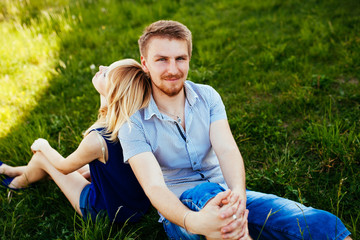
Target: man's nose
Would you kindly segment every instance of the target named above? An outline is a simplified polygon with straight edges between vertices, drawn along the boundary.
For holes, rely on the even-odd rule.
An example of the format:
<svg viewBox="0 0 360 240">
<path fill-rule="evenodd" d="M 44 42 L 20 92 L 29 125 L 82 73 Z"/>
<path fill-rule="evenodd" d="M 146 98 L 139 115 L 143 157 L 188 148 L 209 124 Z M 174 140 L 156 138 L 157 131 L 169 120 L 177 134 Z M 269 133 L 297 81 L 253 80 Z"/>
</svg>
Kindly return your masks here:
<svg viewBox="0 0 360 240">
<path fill-rule="evenodd" d="M 174 75 L 178 73 L 178 68 L 177 64 L 175 60 L 170 60 L 168 67 L 168 72 L 169 74 L 173 74 Z"/>
</svg>

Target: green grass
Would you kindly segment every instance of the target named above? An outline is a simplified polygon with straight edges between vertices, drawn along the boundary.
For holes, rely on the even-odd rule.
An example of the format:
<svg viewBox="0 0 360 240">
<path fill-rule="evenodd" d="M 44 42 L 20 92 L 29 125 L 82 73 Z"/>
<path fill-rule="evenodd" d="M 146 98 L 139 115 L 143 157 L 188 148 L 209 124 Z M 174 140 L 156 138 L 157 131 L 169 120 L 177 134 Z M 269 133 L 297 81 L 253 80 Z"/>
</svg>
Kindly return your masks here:
<svg viewBox="0 0 360 240">
<path fill-rule="evenodd" d="M 276 194 L 337 214 L 353 234 L 353 239 L 360 238 L 360 111 L 360 4 L 356 0 L 298 1 L 266 0 L 262 1 L 226 0 L 213 1 L 201 0 L 168 1 L 164 0 L 112 1 L 83 0 L 75 1 L 5 0 L 0 2 L 0 99 L 0 160 L 12 165 L 25 165 L 31 157 L 30 145 L 37 137 L 44 137 L 64 155 L 70 154 L 81 141 L 81 134 L 96 118 L 99 101 L 90 81 L 95 71 L 90 66 L 106 65 L 116 60 L 129 57 L 139 59 L 137 39 L 146 25 L 160 19 L 172 19 L 185 23 L 193 33 L 194 48 L 189 80 L 212 85 L 220 92 L 227 109 L 229 122 L 246 164 L 247 184 L 249 189 Z M 8 190 L 0 188 L 0 239 L 165 239 L 161 224 L 157 223 L 157 215 L 154 209 L 140 224 L 128 224 L 124 227 L 105 222 L 92 223 L 83 221 L 74 215 L 74 210 L 54 183 L 44 181 L 22 192 L 12 192 L 8 198 Z"/>
</svg>

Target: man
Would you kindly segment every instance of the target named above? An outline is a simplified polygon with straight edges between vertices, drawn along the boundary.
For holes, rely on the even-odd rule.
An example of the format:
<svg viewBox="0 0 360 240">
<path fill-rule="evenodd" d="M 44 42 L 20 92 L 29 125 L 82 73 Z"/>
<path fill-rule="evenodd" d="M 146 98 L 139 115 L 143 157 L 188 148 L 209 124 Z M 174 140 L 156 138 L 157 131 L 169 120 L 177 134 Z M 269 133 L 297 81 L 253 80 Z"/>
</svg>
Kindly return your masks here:
<svg viewBox="0 0 360 240">
<path fill-rule="evenodd" d="M 245 190 L 245 172 L 242 158 L 228 124 L 224 105 L 219 94 L 211 87 L 186 81 L 192 49 L 191 33 L 186 26 L 174 21 L 158 21 L 147 27 L 139 40 L 142 67 L 151 79 L 152 89 L 152 98 L 148 107 L 137 111 L 119 131 L 119 139 L 123 147 L 124 159 L 129 162 L 136 176 L 153 205 L 159 212 L 166 232 L 170 239 L 200 239 L 201 234 L 209 239 L 251 239 L 249 234 L 256 239 L 261 234 L 261 239 L 345 239 L 350 234 L 338 218 L 327 212 L 306 207 L 298 203 L 271 195 Z"/>
</svg>

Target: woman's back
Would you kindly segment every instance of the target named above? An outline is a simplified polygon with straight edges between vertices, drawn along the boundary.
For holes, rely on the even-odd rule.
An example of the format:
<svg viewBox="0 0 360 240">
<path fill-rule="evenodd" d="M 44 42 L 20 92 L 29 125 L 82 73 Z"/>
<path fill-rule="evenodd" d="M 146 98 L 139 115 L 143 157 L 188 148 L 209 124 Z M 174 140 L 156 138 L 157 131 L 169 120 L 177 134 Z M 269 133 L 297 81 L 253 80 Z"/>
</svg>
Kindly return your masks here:
<svg viewBox="0 0 360 240">
<path fill-rule="evenodd" d="M 105 164 L 97 160 L 95 160 L 89 163 L 90 168 L 91 180 L 89 199 L 90 204 L 96 209 L 106 209 L 111 220 L 115 219 L 116 222 L 124 222 L 129 219 L 130 222 L 137 221 L 148 209 L 150 205 L 150 201 L 149 201 L 133 173 L 129 164 L 125 164 L 123 160 L 123 153 L 119 141 L 115 142 L 111 142 L 104 137 L 108 151 L 108 158 Z M 101 129 L 96 130 L 100 133 Z"/>
</svg>

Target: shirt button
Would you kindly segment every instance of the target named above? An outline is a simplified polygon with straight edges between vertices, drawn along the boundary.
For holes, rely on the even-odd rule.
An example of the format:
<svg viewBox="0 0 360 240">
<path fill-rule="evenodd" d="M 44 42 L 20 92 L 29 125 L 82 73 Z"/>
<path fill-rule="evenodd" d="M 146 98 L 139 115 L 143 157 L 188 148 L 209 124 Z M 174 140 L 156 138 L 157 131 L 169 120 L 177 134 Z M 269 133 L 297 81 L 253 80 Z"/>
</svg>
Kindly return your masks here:
<svg viewBox="0 0 360 240">
<path fill-rule="evenodd" d="M 196 163 L 198 162 L 194 162 L 194 165 L 198 164 Z"/>
</svg>

